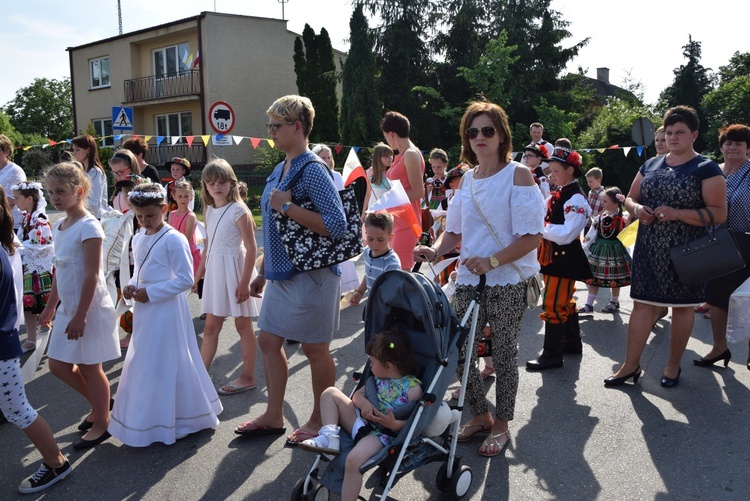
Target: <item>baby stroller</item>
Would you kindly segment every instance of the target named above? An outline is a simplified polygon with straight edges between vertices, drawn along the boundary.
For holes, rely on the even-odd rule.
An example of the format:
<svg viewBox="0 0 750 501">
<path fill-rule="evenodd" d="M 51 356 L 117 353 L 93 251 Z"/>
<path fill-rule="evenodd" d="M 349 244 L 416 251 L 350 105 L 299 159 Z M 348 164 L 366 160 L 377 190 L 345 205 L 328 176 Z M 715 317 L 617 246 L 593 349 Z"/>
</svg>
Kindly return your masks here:
<svg viewBox="0 0 750 501">
<path fill-rule="evenodd" d="M 381 500 L 386 499 L 390 490 L 401 477 L 419 467 L 432 462 L 443 462 L 438 471 L 436 481 L 437 488 L 444 492 L 451 491 L 456 499 L 464 497 L 470 489 L 473 471 L 456 456 L 458 430 L 463 402 L 463 391 L 456 409 L 450 410 L 445 403 L 440 404 L 459 362 L 460 349 L 466 340 L 473 344 L 478 314 L 477 302 L 485 283 L 484 276 L 480 276 L 480 285 L 460 326 L 454 314 L 449 302 L 439 286 L 422 275 L 409 273 L 399 270 L 392 270 L 384 273 L 377 279 L 372 289 L 365 312 L 364 345 L 378 332 L 396 323 L 410 339 L 418 368 L 417 376 L 422 382 L 423 394 L 393 443 L 380 451 L 360 468 L 363 474 L 375 467 L 379 468 L 380 484 L 383 489 Z M 293 488 L 291 501 L 328 499 L 329 491 L 340 492 L 347 454 L 354 442 L 346 433 L 341 433 L 341 454 L 332 458 L 324 454 L 319 454 L 306 477 L 299 480 Z M 358 383 L 352 394 L 364 384 L 370 374 L 369 358 L 362 373 L 354 375 Z M 462 383 L 465 387 L 468 373 L 465 369 Z M 470 328 L 466 327 L 469 316 L 473 318 Z M 319 470 L 324 472 L 318 480 Z"/>
</svg>

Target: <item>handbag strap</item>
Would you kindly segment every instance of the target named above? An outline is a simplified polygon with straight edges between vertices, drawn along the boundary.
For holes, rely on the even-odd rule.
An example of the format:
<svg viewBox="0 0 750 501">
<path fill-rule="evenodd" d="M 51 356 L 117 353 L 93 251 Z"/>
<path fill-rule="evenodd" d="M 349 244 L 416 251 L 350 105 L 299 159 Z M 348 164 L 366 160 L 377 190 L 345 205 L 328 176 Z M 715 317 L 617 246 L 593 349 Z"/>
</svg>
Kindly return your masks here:
<svg viewBox="0 0 750 501">
<path fill-rule="evenodd" d="M 216 226 L 214 230 L 213 236 L 209 240 L 209 246 L 206 252 L 205 257 L 206 263 L 210 255 L 210 252 L 213 245 L 214 240 L 219 228 L 220 223 L 224 216 L 228 212 L 229 208 L 236 202 L 231 202 L 223 212 L 220 216 Z"/>
<path fill-rule="evenodd" d="M 474 195 L 473 184 L 474 177 L 472 172 L 470 176 L 470 195 L 475 208 L 479 215 L 501 251 L 504 248 L 496 234 L 493 229 L 488 222 L 486 218 L 481 210 L 477 201 Z M 509 263 L 518 274 L 525 283 L 529 281 L 527 280 L 513 261 Z"/>
<path fill-rule="evenodd" d="M 310 160 L 304 164 L 292 178 L 286 186 L 286 190 L 292 190 L 301 176 L 302 176 L 304 170 L 308 165 L 317 163 L 324 167 L 324 170 L 329 174 L 332 179 L 334 179 L 333 174 L 328 166 L 322 162 L 317 160 Z"/>
</svg>

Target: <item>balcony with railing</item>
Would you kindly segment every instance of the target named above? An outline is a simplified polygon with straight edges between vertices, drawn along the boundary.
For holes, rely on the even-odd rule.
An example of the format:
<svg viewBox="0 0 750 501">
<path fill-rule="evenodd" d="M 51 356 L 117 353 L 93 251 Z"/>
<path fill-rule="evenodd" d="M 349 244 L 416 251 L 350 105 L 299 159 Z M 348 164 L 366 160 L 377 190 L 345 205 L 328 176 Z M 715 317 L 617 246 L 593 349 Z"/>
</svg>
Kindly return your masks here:
<svg viewBox="0 0 750 501">
<path fill-rule="evenodd" d="M 163 144 L 156 146 L 150 145 L 146 157 L 146 162 L 154 166 L 161 171 L 166 171 L 168 177 L 168 169 L 163 168 L 167 161 L 175 157 L 186 158 L 189 160 L 194 168 L 203 166 L 206 162 L 206 147 L 199 141 L 195 141 L 191 147 L 187 143 L 169 144 Z"/>
<path fill-rule="evenodd" d="M 183 71 L 162 76 L 149 76 L 135 79 L 125 80 L 124 85 L 124 103 L 133 103 L 180 97 L 199 96 L 200 92 L 200 70 L 191 70 Z"/>
</svg>

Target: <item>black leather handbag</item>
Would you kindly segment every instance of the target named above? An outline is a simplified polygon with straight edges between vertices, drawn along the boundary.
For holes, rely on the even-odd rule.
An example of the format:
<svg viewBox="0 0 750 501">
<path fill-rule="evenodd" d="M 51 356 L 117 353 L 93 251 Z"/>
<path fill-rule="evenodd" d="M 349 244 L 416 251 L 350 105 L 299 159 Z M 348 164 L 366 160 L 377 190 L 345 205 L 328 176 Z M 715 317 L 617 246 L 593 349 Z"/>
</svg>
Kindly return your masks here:
<svg viewBox="0 0 750 501">
<path fill-rule="evenodd" d="M 338 192 L 342 202 L 347 222 L 347 232 L 345 238 L 337 239 L 321 235 L 277 211 L 273 211 L 273 215 L 281 241 L 289 258 L 297 269 L 303 271 L 310 271 L 331 266 L 353 258 L 363 251 L 360 212 L 353 189 L 349 188 Z M 327 166 L 317 161 L 310 161 L 301 168 L 290 181 L 286 188 L 291 191 L 306 167 L 312 163 L 319 163 L 330 173 Z M 311 200 L 307 199 L 293 202 L 302 208 L 317 212 Z"/>
<path fill-rule="evenodd" d="M 746 264 L 734 238 L 731 232 L 725 228 L 715 230 L 711 230 L 715 224 L 713 216 L 709 209 L 703 209 L 708 213 L 711 223 L 709 227 L 701 210 L 697 210 L 706 230 L 706 234 L 696 239 L 678 245 L 670 249 L 670 256 L 681 283 L 686 286 L 696 285 L 734 272 L 744 268 Z"/>
</svg>

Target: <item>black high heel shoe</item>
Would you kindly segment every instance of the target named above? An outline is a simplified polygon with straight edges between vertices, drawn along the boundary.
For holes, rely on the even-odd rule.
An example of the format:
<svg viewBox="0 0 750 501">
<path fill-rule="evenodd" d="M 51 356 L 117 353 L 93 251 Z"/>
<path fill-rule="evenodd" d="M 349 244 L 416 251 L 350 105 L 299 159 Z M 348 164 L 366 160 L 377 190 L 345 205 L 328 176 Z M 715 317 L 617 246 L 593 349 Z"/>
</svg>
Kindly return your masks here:
<svg viewBox="0 0 750 501">
<path fill-rule="evenodd" d="M 677 374 L 675 378 L 670 378 L 665 375 L 662 376 L 661 381 L 661 386 L 664 387 L 669 388 L 678 385 L 681 372 L 681 368 L 679 368 Z"/>
<path fill-rule="evenodd" d="M 731 358 L 731 353 L 729 349 L 726 349 L 723 353 L 717 356 L 711 358 L 707 358 L 703 357 L 702 358 L 693 360 L 694 364 L 701 367 L 709 367 L 714 365 L 717 361 L 724 360 L 724 366 L 727 367 L 729 362 Z"/>
<path fill-rule="evenodd" d="M 619 377 L 611 376 L 604 380 L 604 387 L 615 387 L 623 385 L 628 379 L 633 378 L 633 384 L 637 383 L 638 380 L 641 375 L 642 371 L 639 365 L 635 371 L 627 375 Z"/>
</svg>

